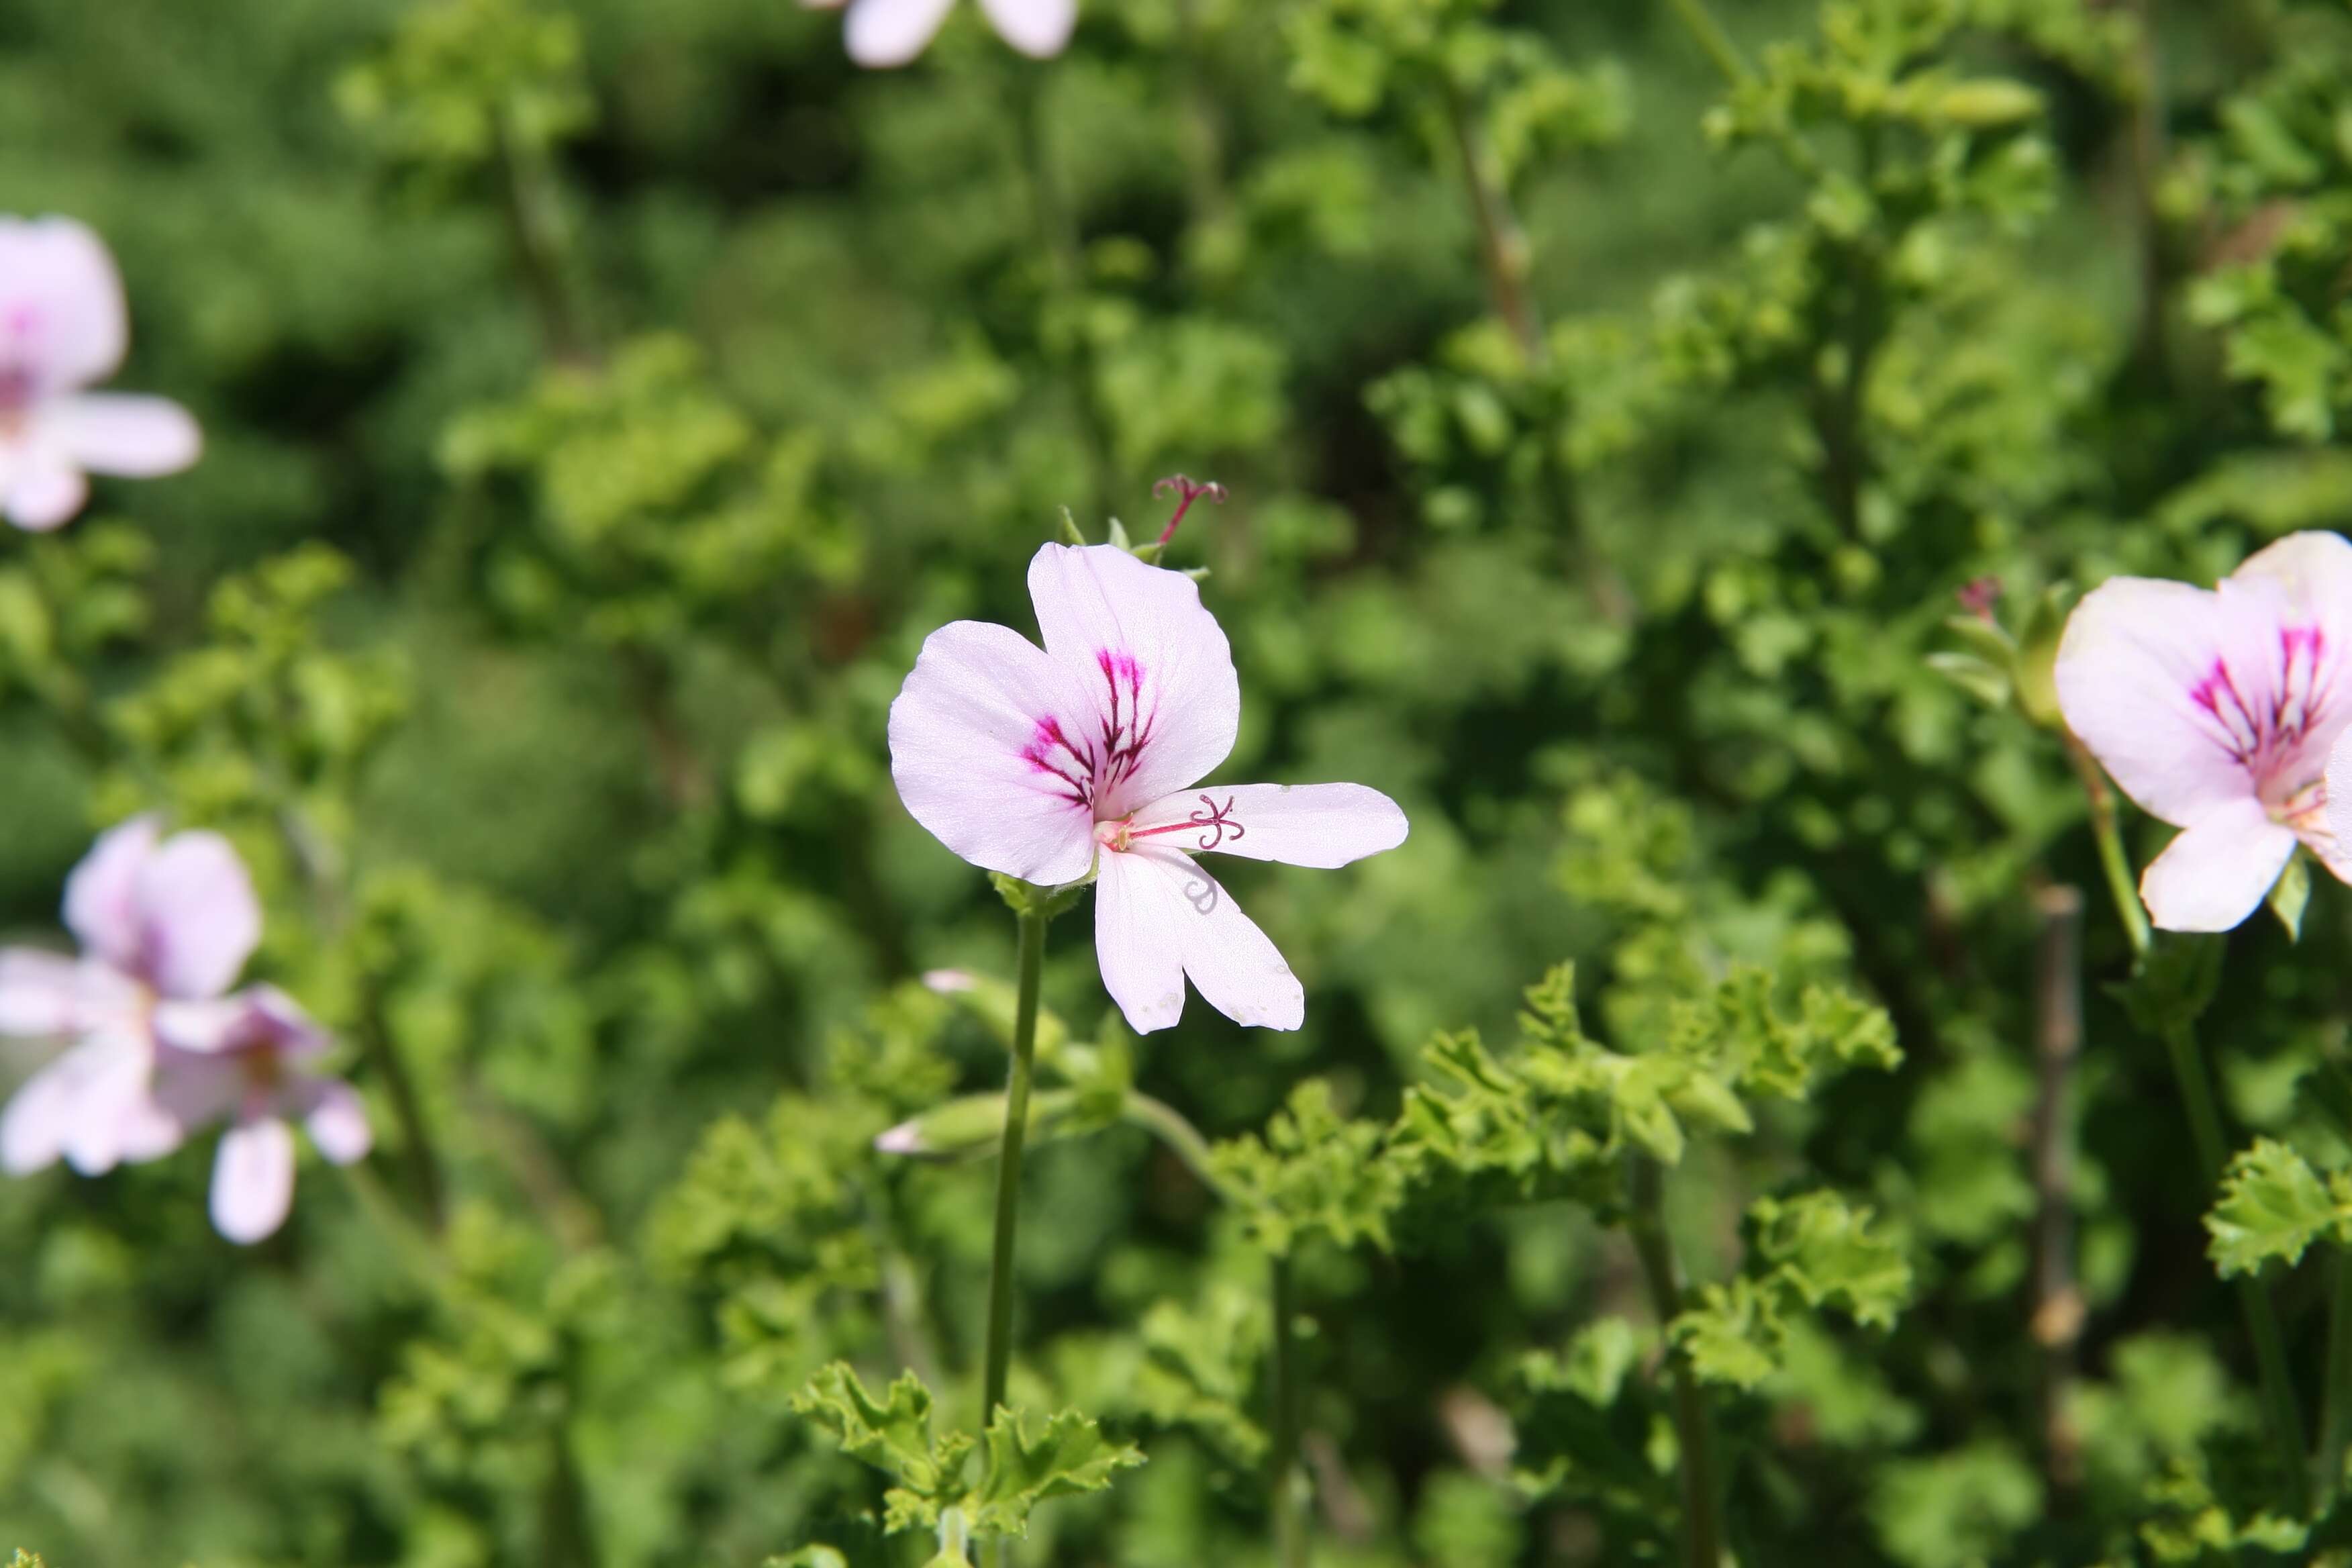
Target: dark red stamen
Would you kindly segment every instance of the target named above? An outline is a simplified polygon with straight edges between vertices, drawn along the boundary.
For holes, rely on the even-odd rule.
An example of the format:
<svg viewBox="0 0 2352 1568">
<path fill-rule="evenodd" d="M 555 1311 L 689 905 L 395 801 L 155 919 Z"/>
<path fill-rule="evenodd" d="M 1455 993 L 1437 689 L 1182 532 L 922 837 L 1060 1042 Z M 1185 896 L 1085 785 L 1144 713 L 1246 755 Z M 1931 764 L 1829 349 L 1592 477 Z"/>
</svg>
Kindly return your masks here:
<svg viewBox="0 0 2352 1568">
<path fill-rule="evenodd" d="M 1231 816 L 1234 808 L 1234 797 L 1230 795 L 1221 807 L 1205 793 L 1200 795 L 1204 809 L 1192 812 L 1188 820 L 1130 832 L 1128 837 L 1138 838 L 1201 828 L 1204 830 L 1196 848 L 1203 851 L 1214 849 L 1229 837 L 1236 842 L 1245 836 L 1245 827 Z"/>
<path fill-rule="evenodd" d="M 1204 498 L 1215 504 L 1221 504 L 1228 498 L 1224 487 L 1215 482 L 1197 482 L 1181 473 L 1158 480 L 1152 488 L 1155 496 L 1174 492 L 1180 498 L 1174 512 L 1156 542 L 1162 547 L 1170 541 L 1195 500 Z"/>
</svg>

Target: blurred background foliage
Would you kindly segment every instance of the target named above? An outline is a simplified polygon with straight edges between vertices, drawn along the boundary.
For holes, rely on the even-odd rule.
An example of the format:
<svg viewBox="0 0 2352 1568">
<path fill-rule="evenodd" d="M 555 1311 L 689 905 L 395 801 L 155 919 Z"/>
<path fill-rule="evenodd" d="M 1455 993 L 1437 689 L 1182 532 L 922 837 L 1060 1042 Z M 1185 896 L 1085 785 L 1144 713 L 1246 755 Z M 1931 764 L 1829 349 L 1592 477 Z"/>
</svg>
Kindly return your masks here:
<svg viewBox="0 0 2352 1568">
<path fill-rule="evenodd" d="M 1232 778 L 1362 780 L 1406 805 L 1407 846 L 1338 876 L 1234 875 L 1307 987 L 1304 1031 L 1241 1032 L 1195 1000 L 1178 1031 L 1135 1042 L 1107 1015 L 1081 912 L 1053 928 L 1047 1077 L 1070 1110 L 1030 1163 L 1017 1404 L 1081 1410 L 1149 1458 L 1103 1493 L 1037 1509 L 1024 1561 L 1160 1566 L 1265 1560 L 1269 1250 L 1296 1278 L 1303 1452 L 1325 1561 L 1449 1568 L 1664 1561 L 1677 1542 L 1670 1380 L 1621 1172 L 1671 1165 L 1664 1214 L 1696 1287 L 1668 1337 L 1716 1410 L 1739 1560 L 1878 1564 L 2310 1560 L 2346 1527 L 2288 1519 L 2160 1054 L 2104 989 L 2127 971 L 2042 668 L 2067 591 L 2121 569 L 2210 579 L 2269 536 L 2352 521 L 2352 9 L 2333 0 L 1755 0 L 1710 16 L 1689 0 L 1093 0 L 1064 58 L 1024 61 L 963 7 L 918 67 L 867 75 L 845 59 L 838 16 L 777 0 L 22 0 L 0 14 L 0 205 L 85 219 L 118 251 L 134 310 L 129 384 L 194 407 L 208 450 L 184 478 L 113 486 L 65 533 L 0 541 L 0 722 L 11 776 L 0 904 L 18 937 L 53 942 L 59 882 L 95 827 L 149 805 L 233 834 L 272 907 L 261 966 L 337 1026 L 381 1132 L 368 1167 L 307 1173 L 293 1223 L 247 1253 L 203 1224 L 203 1158 L 0 1189 L 0 1538 L 66 1567 L 922 1562 L 929 1537 L 883 1538 L 882 1479 L 835 1448 L 855 1402 L 810 1380 L 844 1359 L 876 1390 L 909 1367 L 968 1427 L 986 1268 L 987 1168 L 877 1154 L 874 1135 L 1002 1073 L 989 1010 L 917 983 L 932 967 L 1009 973 L 1011 922 L 984 881 L 908 821 L 889 788 L 883 714 L 926 632 L 960 615 L 1031 625 L 1020 569 L 1061 516 L 1157 531 L 1151 481 L 1177 468 L 1225 484 L 1174 548 L 1232 635 L 1246 701 Z M 2209 1023 L 2236 1136 L 2339 1172 L 2348 922 L 2323 885 L 2295 942 L 2267 920 L 2235 937 Z M 2325 1194 L 2268 1279 L 2315 1424 L 2334 1250 Z M 2049 975 L 2080 921 L 2083 1050 L 2052 1069 Z M 1116 1109 L 1141 1090 L 1226 1143 L 1192 1161 Z"/>
</svg>

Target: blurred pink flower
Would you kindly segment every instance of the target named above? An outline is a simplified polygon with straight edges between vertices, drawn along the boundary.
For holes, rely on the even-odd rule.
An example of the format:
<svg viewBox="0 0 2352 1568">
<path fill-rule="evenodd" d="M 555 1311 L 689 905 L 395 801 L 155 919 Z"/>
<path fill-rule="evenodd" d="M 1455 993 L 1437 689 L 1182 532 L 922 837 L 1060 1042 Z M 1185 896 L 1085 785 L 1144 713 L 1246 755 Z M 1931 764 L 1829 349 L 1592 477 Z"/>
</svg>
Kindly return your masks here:
<svg viewBox="0 0 2352 1568">
<path fill-rule="evenodd" d="M 802 0 L 805 6 L 827 9 L 849 8 L 845 29 L 847 52 L 859 65 L 877 68 L 902 66 L 919 57 L 940 30 L 956 0 Z M 979 0 L 982 10 L 1003 39 L 1023 53 L 1041 58 L 1058 55 L 1066 46 L 1076 22 L 1076 0 Z"/>
<path fill-rule="evenodd" d="M 250 1244 L 276 1232 L 290 1210 L 297 1156 L 289 1121 L 299 1120 L 324 1157 L 344 1165 L 364 1157 L 373 1141 L 359 1095 L 343 1080 L 306 1072 L 300 1065 L 327 1052 L 331 1039 L 288 994 L 263 984 L 218 1000 L 161 1004 L 155 1013 L 158 1048 L 155 1098 L 178 1126 L 190 1132 L 222 1119 L 231 1123 L 219 1142 L 210 1194 L 210 1213 L 217 1231 L 233 1243 Z"/>
<path fill-rule="evenodd" d="M 2087 595 L 2072 614 L 2054 666 L 2058 698 L 2066 721 L 2127 795 L 2153 816 L 2184 829 L 2145 871 L 2140 889 L 2154 924 L 2171 931 L 2212 931 L 2232 929 L 2260 906 L 2300 841 L 2340 879 L 2352 880 L 2347 841 L 2330 823 L 2329 755 L 2352 718 L 2352 686 L 2346 679 L 2352 642 L 2352 543 L 2331 532 L 2291 534 L 2256 553 L 2210 591 L 2174 581 L 2116 577 Z"/>
<path fill-rule="evenodd" d="M 1171 1027 L 1181 1015 L 1187 974 L 1212 1005 L 1241 1024 L 1287 1029 L 1303 1022 L 1303 990 L 1277 950 L 1192 857 L 1205 850 L 1330 868 L 1402 844 L 1408 824 L 1394 802 L 1358 784 L 1194 786 L 1233 750 L 1239 719 L 1239 688 L 1226 637 L 1187 575 L 1145 564 L 1117 547 L 1045 545 L 1033 561 L 1028 579 L 1045 649 L 1004 626 L 964 620 L 933 632 L 889 713 L 893 776 L 909 813 L 955 853 L 973 864 L 1041 885 L 1073 883 L 1099 867 L 1096 942 L 1105 985 L 1136 1030 Z"/>
<path fill-rule="evenodd" d="M 154 1061 L 153 1013 L 161 1000 L 202 1001 L 226 992 L 259 939 L 260 910 L 244 868 L 225 838 L 192 831 L 163 839 L 156 818 L 142 816 L 104 833 L 68 880 L 63 917 L 84 950 L 79 961 L 27 948 L 0 951 L 0 1035 L 68 1038 L 75 1043 L 21 1088 L 0 1116 L 0 1168 L 21 1175 L 63 1158 L 86 1175 L 106 1171 L 119 1162 L 153 1159 L 178 1146 L 184 1130 L 158 1107 L 150 1092 Z"/>
<path fill-rule="evenodd" d="M 117 370 L 127 342 L 127 314 L 120 279 L 102 242 L 86 226 L 60 216 L 29 220 L 0 216 L 0 507 L 19 528 L 46 531 L 59 526 L 79 511 L 87 497 L 86 472 L 147 478 L 184 469 L 196 459 L 202 441 L 194 420 L 181 406 L 162 397 L 81 391 Z"/>
</svg>

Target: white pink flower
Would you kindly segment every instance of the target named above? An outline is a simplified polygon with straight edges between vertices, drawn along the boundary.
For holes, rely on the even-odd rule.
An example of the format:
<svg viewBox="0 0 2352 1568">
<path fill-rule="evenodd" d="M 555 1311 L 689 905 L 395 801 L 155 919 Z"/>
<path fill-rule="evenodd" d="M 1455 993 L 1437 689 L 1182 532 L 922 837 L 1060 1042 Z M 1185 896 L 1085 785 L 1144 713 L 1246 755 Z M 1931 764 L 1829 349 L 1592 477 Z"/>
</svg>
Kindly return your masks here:
<svg viewBox="0 0 2352 1568">
<path fill-rule="evenodd" d="M 155 1099 L 178 1125 L 191 1131 L 221 1120 L 230 1124 L 218 1143 L 209 1207 L 216 1230 L 232 1242 L 251 1243 L 276 1232 L 290 1210 L 297 1155 L 290 1121 L 300 1121 L 322 1155 L 337 1164 L 352 1163 L 369 1152 L 373 1137 L 358 1096 L 343 1080 L 312 1074 L 302 1065 L 328 1052 L 331 1038 L 282 991 L 262 984 L 215 1001 L 165 1005 L 157 1009 L 158 1063 Z"/>
<path fill-rule="evenodd" d="M 18 527 L 43 531 L 57 528 L 79 511 L 87 497 L 86 472 L 149 478 L 186 468 L 197 458 L 202 442 L 195 422 L 180 405 L 161 397 L 84 391 L 118 369 L 128 341 L 127 313 L 121 281 L 106 247 L 86 226 L 62 216 L 31 220 L 0 216 L 0 507 Z"/>
<path fill-rule="evenodd" d="M 1040 885 L 1071 884 L 1097 870 L 1097 950 L 1105 984 L 1134 1028 L 1146 1033 L 1178 1022 L 1187 975 L 1213 1006 L 1244 1025 L 1295 1029 L 1303 1020 L 1303 990 L 1279 952 L 1193 857 L 1206 851 L 1329 868 L 1398 846 L 1408 833 L 1404 814 L 1381 793 L 1355 784 L 1199 787 L 1198 782 L 1231 752 L 1239 722 L 1239 686 L 1225 637 L 1188 576 L 1147 564 L 1112 546 L 1047 545 L 1033 559 L 1028 580 L 1045 648 L 1000 625 L 959 621 L 932 633 L 889 713 L 893 775 L 908 811 L 951 850 L 971 863 Z"/>
<path fill-rule="evenodd" d="M 2300 843 L 2341 879 L 2352 881 L 2352 863 L 2330 809 L 2329 755 L 2352 721 L 2352 543 L 2331 532 L 2291 534 L 2256 553 L 2210 591 L 2176 581 L 2114 578 L 2087 595 L 2072 614 L 2054 666 L 2059 701 L 2067 723 L 2129 797 L 2152 815 L 2184 830 L 2144 872 L 2140 891 L 2157 927 L 2209 932 L 2233 928 L 2259 907 Z"/>
<path fill-rule="evenodd" d="M 903 66 L 919 56 L 942 26 L 956 0 L 802 0 L 805 6 L 827 9 L 847 8 L 845 30 L 847 51 L 859 65 L 878 68 Z M 1059 55 L 1071 36 L 1076 18 L 1076 0 L 980 0 L 981 7 L 1000 36 L 1016 49 L 1035 58 Z"/>
<path fill-rule="evenodd" d="M 24 948 L 0 952 L 0 1035 L 68 1040 L 66 1050 L 21 1086 L 0 1117 L 0 1168 L 23 1175 L 63 1159 L 85 1175 L 173 1152 L 192 1131 L 226 1114 L 236 1121 L 217 1157 L 211 1205 L 217 1227 L 233 1241 L 258 1240 L 283 1221 L 292 1177 L 292 1149 L 279 1117 L 300 1116 L 330 1159 L 355 1159 L 367 1149 L 367 1125 L 349 1088 L 290 1069 L 325 1048 L 326 1038 L 281 992 L 265 986 L 226 995 L 259 940 L 262 911 L 244 867 L 227 840 L 206 831 L 163 837 L 156 818 L 142 816 L 105 833 L 67 881 L 64 919 L 83 947 L 80 959 Z"/>
</svg>

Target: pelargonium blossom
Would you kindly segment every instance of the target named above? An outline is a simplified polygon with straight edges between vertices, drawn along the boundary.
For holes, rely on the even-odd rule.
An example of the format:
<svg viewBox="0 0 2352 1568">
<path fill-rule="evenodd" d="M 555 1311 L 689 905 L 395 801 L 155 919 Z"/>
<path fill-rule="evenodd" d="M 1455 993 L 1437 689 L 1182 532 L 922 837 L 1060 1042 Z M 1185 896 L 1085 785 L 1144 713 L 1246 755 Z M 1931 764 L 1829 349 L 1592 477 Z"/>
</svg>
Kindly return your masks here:
<svg viewBox="0 0 2352 1568">
<path fill-rule="evenodd" d="M 802 0 L 805 6 L 826 9 L 849 8 L 845 26 L 845 47 L 852 58 L 864 67 L 884 68 L 903 66 L 919 57 L 937 35 L 956 0 Z M 1016 49 L 1034 58 L 1049 58 L 1061 53 L 1071 35 L 1076 19 L 1076 0 L 980 0 L 981 7 L 1001 37 Z"/>
<path fill-rule="evenodd" d="M 127 312 L 120 277 L 103 243 L 86 226 L 60 216 L 29 220 L 0 216 L 0 507 L 17 526 L 40 531 L 58 527 L 76 514 L 87 500 L 86 472 L 150 478 L 186 468 L 198 456 L 202 439 L 194 419 L 175 403 L 156 396 L 85 392 L 118 369 L 128 342 Z"/>
<path fill-rule="evenodd" d="M 84 1174 L 100 1173 L 121 1162 L 153 1159 L 177 1147 L 184 1132 L 153 1100 L 154 1014 L 159 1003 L 210 1000 L 227 992 L 259 939 L 261 911 L 235 849 L 215 833 L 184 832 L 165 838 L 155 817 L 142 816 L 106 832 L 68 879 L 62 914 L 83 950 L 79 960 L 28 948 L 0 951 L 0 1035 L 71 1040 L 68 1050 L 24 1084 L 0 1116 L 0 1167 L 16 1175 L 40 1169 L 62 1157 Z"/>
<path fill-rule="evenodd" d="M 358 1095 L 346 1082 L 306 1071 L 304 1064 L 328 1052 L 332 1040 L 286 993 L 263 984 L 215 1001 L 167 1004 L 157 1008 L 158 1064 L 155 1098 L 179 1126 L 190 1131 L 221 1120 L 230 1123 L 218 1143 L 209 1205 L 215 1228 L 231 1242 L 251 1243 L 276 1232 L 290 1210 L 297 1152 L 289 1121 L 299 1120 L 324 1157 L 343 1165 L 365 1157 L 373 1136 Z"/>
<path fill-rule="evenodd" d="M 26 1174 L 63 1159 L 85 1175 L 171 1153 L 202 1125 L 225 1114 L 236 1119 L 216 1162 L 211 1205 L 217 1227 L 233 1241 L 257 1240 L 282 1222 L 291 1181 L 291 1146 L 266 1123 L 299 1115 L 330 1159 L 351 1160 L 365 1152 L 369 1135 L 355 1097 L 347 1087 L 290 1069 L 325 1047 L 326 1038 L 283 994 L 267 985 L 228 994 L 261 935 L 261 909 L 243 864 L 226 838 L 200 830 L 163 837 L 157 818 L 141 816 L 104 833 L 68 879 L 63 917 L 83 949 L 80 958 L 22 948 L 0 951 L 0 1036 L 67 1039 L 67 1049 L 21 1086 L 0 1117 L 0 1170 Z"/>
<path fill-rule="evenodd" d="M 2261 905 L 2300 843 L 2339 879 L 2352 882 L 2352 858 L 2330 816 L 2329 755 L 2352 721 L 2352 686 L 2345 679 L 2352 648 L 2352 543 L 2333 533 L 2302 531 L 2256 552 L 2214 588 L 2137 577 L 2113 578 L 2088 594 L 2071 615 L 2053 669 L 2064 720 L 2128 796 L 2152 815 L 2184 830 L 2145 870 L 2140 889 L 2153 923 L 2168 931 L 2220 931 L 2238 925 Z"/>
<path fill-rule="evenodd" d="M 1408 824 L 1398 805 L 1379 792 L 1356 784 L 1199 785 L 1230 753 L 1237 734 L 1240 689 L 1226 637 L 1188 576 L 1145 563 L 1117 547 L 1045 545 L 1027 574 L 1045 647 L 1002 626 L 962 620 L 932 633 L 889 713 L 893 774 L 902 799 L 917 820 L 967 862 L 1040 885 L 1069 884 L 1097 871 L 1096 948 L 1106 988 L 1139 1033 L 1166 1028 L 1179 1021 L 1187 977 L 1214 1008 L 1243 1024 L 1289 1030 L 1303 1022 L 1304 992 L 1281 954 L 1194 857 L 1207 851 L 1330 868 L 1402 844 Z"/>
</svg>

